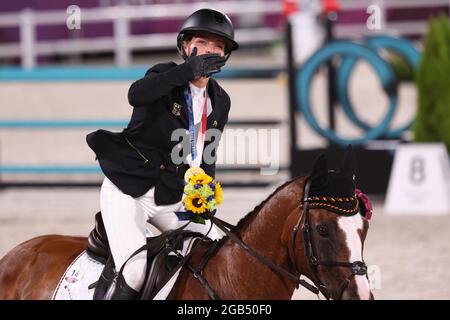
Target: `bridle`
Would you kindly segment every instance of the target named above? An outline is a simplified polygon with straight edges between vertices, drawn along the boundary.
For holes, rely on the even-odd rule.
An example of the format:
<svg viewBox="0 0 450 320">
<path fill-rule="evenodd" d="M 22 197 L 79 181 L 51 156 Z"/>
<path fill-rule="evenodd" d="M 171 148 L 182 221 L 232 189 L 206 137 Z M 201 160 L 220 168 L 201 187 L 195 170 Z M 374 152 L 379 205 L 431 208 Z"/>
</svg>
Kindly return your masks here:
<svg viewBox="0 0 450 320">
<path fill-rule="evenodd" d="M 260 262 L 268 267 L 274 272 L 280 275 L 288 278 L 296 282 L 296 289 L 301 285 L 315 294 L 322 293 L 326 299 L 340 299 L 343 293 L 348 286 L 352 278 L 356 275 L 367 275 L 367 267 L 364 261 L 347 262 L 331 261 L 321 261 L 315 256 L 311 238 L 311 227 L 309 221 L 309 210 L 311 207 L 318 208 L 324 208 L 329 210 L 332 205 L 323 200 L 315 203 L 309 203 L 316 198 L 309 198 L 309 190 L 312 179 L 308 179 L 305 184 L 304 195 L 302 202 L 302 210 L 298 220 L 292 231 L 290 251 L 291 261 L 294 265 L 296 271 L 293 273 L 277 265 L 262 255 L 255 251 L 240 239 L 237 235 L 230 231 L 234 226 L 212 215 L 208 218 L 233 241 L 238 244 L 241 248 Z M 318 269 L 319 265 L 330 267 L 341 267 L 350 268 L 351 274 L 344 281 L 340 287 L 338 296 L 334 297 L 320 279 Z M 301 273 L 296 261 L 295 251 L 295 245 L 299 229 L 301 229 L 305 254 L 312 279 L 313 285 L 301 278 Z M 191 265 L 188 266 L 202 285 L 207 291 L 210 298 L 216 300 L 220 298 L 204 277 L 203 270 L 215 252 L 215 248 L 207 252 L 199 266 L 195 267 Z M 355 195 L 356 207 L 352 210 L 344 210 L 346 215 L 350 215 L 358 213 L 358 200 Z"/>
<path fill-rule="evenodd" d="M 314 252 L 311 236 L 310 214 L 309 211 L 310 207 L 328 209 L 332 207 L 339 211 L 338 206 L 334 206 L 331 202 L 351 200 L 356 201 L 356 206 L 350 210 L 342 210 L 346 216 L 357 214 L 359 212 L 358 200 L 356 196 L 344 199 L 340 198 L 333 198 L 329 202 L 327 197 L 309 197 L 309 191 L 312 179 L 308 179 L 305 185 L 301 213 L 292 233 L 291 253 L 297 273 L 299 269 L 297 265 L 295 254 L 295 246 L 298 230 L 301 229 L 305 257 L 308 262 L 308 266 L 316 291 L 320 291 L 327 299 L 341 299 L 343 293 L 348 286 L 355 275 L 367 275 L 367 267 L 364 261 L 345 262 L 335 261 L 322 261 L 317 258 Z M 340 267 L 349 268 L 351 273 L 344 281 L 341 285 L 337 296 L 334 298 L 330 292 L 319 277 L 318 266 L 333 267 Z"/>
</svg>

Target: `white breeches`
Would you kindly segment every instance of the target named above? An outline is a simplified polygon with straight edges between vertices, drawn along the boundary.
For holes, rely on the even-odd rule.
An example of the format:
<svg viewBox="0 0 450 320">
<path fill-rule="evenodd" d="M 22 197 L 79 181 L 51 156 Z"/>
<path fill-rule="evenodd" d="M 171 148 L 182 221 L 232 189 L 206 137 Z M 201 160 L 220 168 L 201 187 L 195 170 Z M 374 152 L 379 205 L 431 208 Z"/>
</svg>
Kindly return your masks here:
<svg viewBox="0 0 450 320">
<path fill-rule="evenodd" d="M 134 198 L 125 194 L 119 189 L 107 178 L 105 178 L 102 185 L 100 198 L 101 212 L 115 266 L 117 271 L 121 268 L 124 262 L 130 257 L 132 253 L 145 244 L 147 236 L 153 236 L 148 226 L 147 221 L 162 232 L 171 229 L 175 229 L 187 223 L 187 221 L 179 221 L 174 211 L 182 210 L 183 206 L 181 201 L 174 204 L 157 206 L 154 201 L 154 187 L 140 197 Z M 123 272 L 124 278 L 129 286 L 138 291 L 141 289 L 145 278 L 146 264 L 146 252 L 144 251 L 137 255 L 127 262 Z M 208 220 L 205 225 L 194 223 L 190 223 L 185 230 L 190 230 L 206 234 L 212 223 Z M 214 225 L 207 237 L 215 240 L 221 237 Z"/>
</svg>

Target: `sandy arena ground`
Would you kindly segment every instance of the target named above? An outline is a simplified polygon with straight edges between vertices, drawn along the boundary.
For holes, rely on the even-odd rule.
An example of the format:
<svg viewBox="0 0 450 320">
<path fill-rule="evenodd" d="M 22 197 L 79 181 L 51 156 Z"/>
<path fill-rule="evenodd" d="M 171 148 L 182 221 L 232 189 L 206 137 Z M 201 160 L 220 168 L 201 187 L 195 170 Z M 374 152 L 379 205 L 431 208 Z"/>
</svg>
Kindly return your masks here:
<svg viewBox="0 0 450 320">
<path fill-rule="evenodd" d="M 374 294 L 377 299 L 450 299 L 450 216 L 408 216 L 390 216 L 383 213 L 383 198 L 374 198 L 375 210 L 364 252 L 365 259 L 376 277 Z M 99 208 L 99 190 L 95 188 L 81 189 L 12 189 L 0 190 L 0 257 L 20 242 L 36 236 L 53 233 L 77 235 L 87 235 L 93 226 L 93 215 Z M 125 98 L 130 82 L 104 82 L 12 83 L 0 82 L 0 119 L 128 119 L 131 111 Z M 12 130 L 0 129 L 0 152 L 2 165 L 65 164 L 94 165 L 94 156 L 84 142 L 84 136 L 94 128 L 64 130 Z M 279 140 L 274 146 L 281 166 L 286 165 L 288 157 L 287 92 L 285 77 L 272 80 L 257 80 L 221 81 L 232 98 L 233 103 L 230 119 L 277 119 L 283 121 L 279 128 Z M 253 189 L 224 189 L 225 203 L 219 211 L 219 216 L 233 223 L 237 221 L 269 195 L 281 183 L 287 179 L 286 171 L 267 178 L 274 183 L 267 188 Z M 358 71 L 364 80 L 351 94 L 362 118 L 375 122 L 381 118 L 387 106 L 387 99 L 382 96 L 376 78 L 365 65 L 360 65 Z M 401 103 L 394 124 L 403 123 L 413 115 L 415 110 L 415 90 L 410 84 L 401 88 Z M 100 181 L 101 176 L 40 176 L 3 174 L 2 181 L 44 180 L 87 180 Z M 325 88 L 322 77 L 313 84 L 313 100 L 317 108 L 317 116 L 322 122 L 326 112 L 323 106 Z M 303 147 L 323 145 L 324 141 L 312 132 L 302 120 L 299 125 L 298 135 Z M 357 135 L 358 130 L 350 126 L 345 118 L 338 111 L 338 131 Z M 294 299 L 316 299 L 307 293 L 301 291 L 294 294 Z"/>
</svg>

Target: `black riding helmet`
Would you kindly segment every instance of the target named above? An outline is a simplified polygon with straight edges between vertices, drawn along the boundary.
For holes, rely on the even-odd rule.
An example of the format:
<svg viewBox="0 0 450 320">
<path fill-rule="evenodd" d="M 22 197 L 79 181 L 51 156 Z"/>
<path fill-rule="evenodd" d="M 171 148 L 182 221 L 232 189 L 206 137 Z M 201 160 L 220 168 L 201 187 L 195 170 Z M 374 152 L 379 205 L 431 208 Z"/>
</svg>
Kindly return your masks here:
<svg viewBox="0 0 450 320">
<path fill-rule="evenodd" d="M 180 55 L 185 59 L 186 57 L 182 47 L 183 40 L 185 39 L 186 35 L 193 34 L 197 32 L 207 32 L 219 36 L 224 39 L 226 48 L 225 51 L 226 58 L 228 59 L 231 52 L 238 49 L 239 47 L 238 43 L 234 39 L 234 28 L 231 21 L 228 16 L 219 11 L 212 9 L 208 9 L 201 9 L 193 13 L 186 19 L 181 28 L 177 37 L 177 47 Z"/>
</svg>

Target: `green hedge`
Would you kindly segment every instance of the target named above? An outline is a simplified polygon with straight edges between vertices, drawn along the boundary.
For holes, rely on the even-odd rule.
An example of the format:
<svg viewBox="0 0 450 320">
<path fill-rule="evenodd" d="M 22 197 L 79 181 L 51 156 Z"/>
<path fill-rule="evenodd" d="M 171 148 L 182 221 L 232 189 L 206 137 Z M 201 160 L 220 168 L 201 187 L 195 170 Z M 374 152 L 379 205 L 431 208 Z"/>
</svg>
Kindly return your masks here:
<svg viewBox="0 0 450 320">
<path fill-rule="evenodd" d="M 435 141 L 444 142 L 450 151 L 450 26 L 448 18 L 445 16 L 430 19 L 430 28 L 425 40 L 424 49 L 421 56 L 421 60 L 416 75 L 416 80 L 418 91 L 418 105 L 417 116 L 414 127 L 414 140 L 418 142 L 428 142 Z"/>
</svg>

